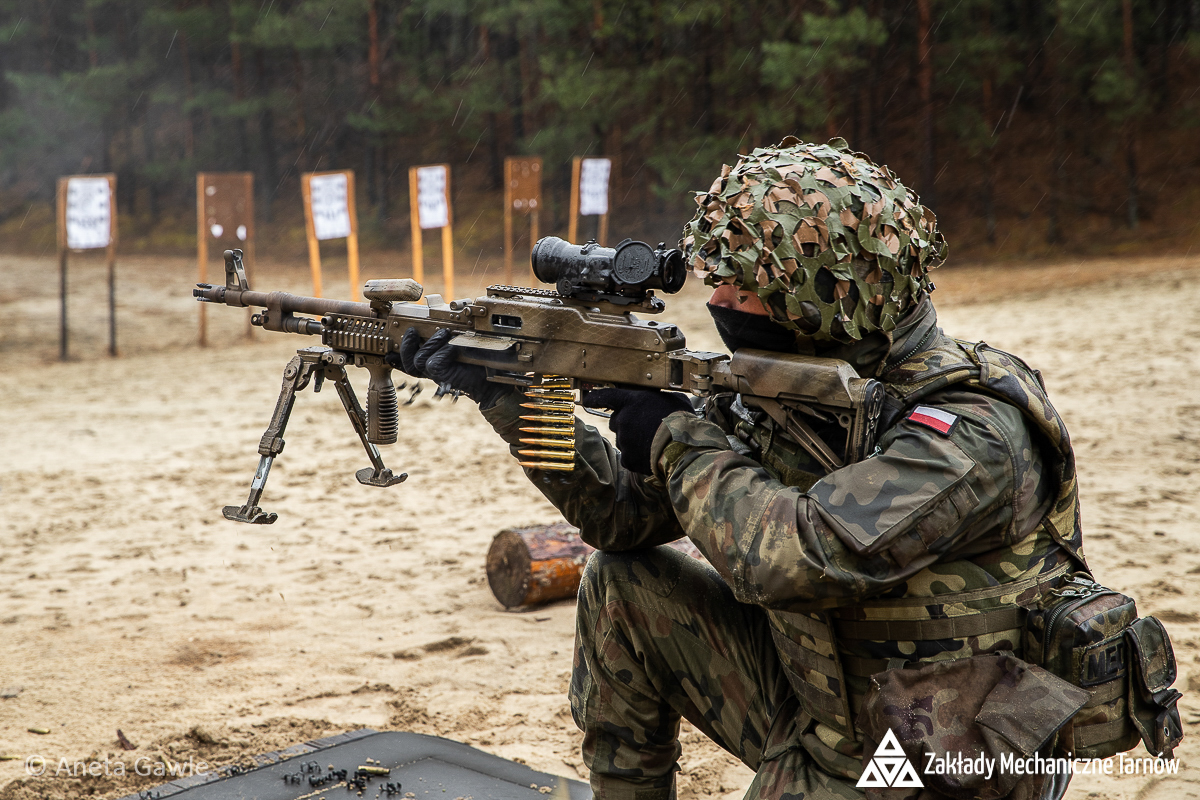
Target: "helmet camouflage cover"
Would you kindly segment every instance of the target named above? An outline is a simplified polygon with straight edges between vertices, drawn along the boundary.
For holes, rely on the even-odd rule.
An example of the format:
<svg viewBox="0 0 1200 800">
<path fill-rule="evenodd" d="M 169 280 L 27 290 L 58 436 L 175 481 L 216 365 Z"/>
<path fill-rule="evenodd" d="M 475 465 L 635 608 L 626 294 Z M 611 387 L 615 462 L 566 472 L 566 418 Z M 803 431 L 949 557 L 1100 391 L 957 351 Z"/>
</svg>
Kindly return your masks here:
<svg viewBox="0 0 1200 800">
<path fill-rule="evenodd" d="M 789 136 L 779 146 L 756 149 L 731 168 L 726 165 L 708 191 L 696 194 L 697 215 L 686 225 L 680 247 L 688 255 L 691 269 L 713 287 L 728 283 L 758 294 L 775 322 L 817 341 L 853 342 L 874 331 L 891 332 L 902 315 L 932 286 L 927 272 L 944 262 L 947 248 L 933 213 L 884 166 L 876 165 L 861 153 L 850 151 L 844 140 L 836 139 L 825 145 L 805 143 Z"/>
</svg>

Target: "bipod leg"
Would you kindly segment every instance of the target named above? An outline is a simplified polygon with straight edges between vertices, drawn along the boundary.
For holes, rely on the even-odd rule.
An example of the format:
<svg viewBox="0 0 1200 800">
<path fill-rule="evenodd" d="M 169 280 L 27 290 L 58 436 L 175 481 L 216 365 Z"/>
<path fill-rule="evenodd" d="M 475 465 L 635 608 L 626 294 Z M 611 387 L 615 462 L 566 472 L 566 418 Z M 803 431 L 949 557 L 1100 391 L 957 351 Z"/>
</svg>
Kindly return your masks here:
<svg viewBox="0 0 1200 800">
<path fill-rule="evenodd" d="M 396 476 L 384 464 L 377 447 L 368 441 L 366 417 L 348 379 L 344 367 L 330 365 L 325 368 L 325 375 L 333 381 L 346 412 L 372 464 L 372 468 L 364 468 L 356 471 L 356 478 L 361 484 L 373 486 L 385 487 L 401 483 L 407 479 L 407 472 Z"/>
<path fill-rule="evenodd" d="M 279 518 L 275 513 L 262 511 L 258 505 L 274 460 L 281 452 L 285 444 L 283 435 L 295 401 L 296 393 L 306 387 L 319 364 L 304 357 L 304 350 L 285 366 L 281 391 L 269 425 L 259 442 L 260 463 L 253 478 L 247 503 L 240 507 L 226 506 L 222 509 L 225 519 L 255 524 L 272 524 Z"/>
</svg>

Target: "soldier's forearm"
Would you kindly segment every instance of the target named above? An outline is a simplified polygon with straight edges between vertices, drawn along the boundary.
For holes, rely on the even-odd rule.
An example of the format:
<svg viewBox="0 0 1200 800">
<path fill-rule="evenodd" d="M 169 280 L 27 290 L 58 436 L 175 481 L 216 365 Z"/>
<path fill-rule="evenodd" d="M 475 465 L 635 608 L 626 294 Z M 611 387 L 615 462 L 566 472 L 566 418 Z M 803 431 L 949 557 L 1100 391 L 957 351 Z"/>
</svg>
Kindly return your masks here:
<svg viewBox="0 0 1200 800">
<path fill-rule="evenodd" d="M 525 469 L 531 481 L 562 514 L 567 521 L 579 528 L 584 542 L 603 550 L 626 550 L 658 545 L 684 536 L 662 482 L 624 470 L 619 463 L 619 452 L 594 428 L 577 419 L 575 429 L 575 462 L 572 472 Z M 509 445 L 515 458 L 519 447 L 521 400 L 519 395 L 511 395 L 483 412 L 485 418 Z"/>
</svg>

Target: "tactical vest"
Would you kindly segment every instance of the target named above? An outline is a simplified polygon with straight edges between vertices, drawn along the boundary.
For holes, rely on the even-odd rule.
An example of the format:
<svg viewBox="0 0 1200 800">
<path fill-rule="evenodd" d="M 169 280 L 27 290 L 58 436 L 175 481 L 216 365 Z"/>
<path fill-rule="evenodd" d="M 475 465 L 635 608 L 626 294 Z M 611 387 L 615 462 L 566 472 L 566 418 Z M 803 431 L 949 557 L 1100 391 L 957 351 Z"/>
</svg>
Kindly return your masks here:
<svg viewBox="0 0 1200 800">
<path fill-rule="evenodd" d="M 1030 536 L 1012 546 L 1028 545 L 1029 537 L 1040 537 L 1059 563 L 1033 563 L 1018 580 L 949 592 L 944 575 L 954 571 L 955 562 L 936 564 L 907 580 L 909 594 L 821 612 L 769 611 L 773 637 L 787 676 L 807 713 L 847 741 L 857 739 L 854 723 L 871 675 L 893 667 L 967 657 L 1000 650 L 1022 651 L 1025 611 L 1070 571 L 1084 567 L 1074 456 L 1063 422 L 1046 397 L 1040 376 L 1015 357 L 980 344 L 959 342 L 940 335 L 932 346 L 884 374 L 885 389 L 905 408 L 949 386 L 987 394 L 1020 409 L 1040 443 L 1058 484 L 1050 509 Z M 1063 560 L 1049 540 L 1057 543 L 1074 558 Z"/>
</svg>

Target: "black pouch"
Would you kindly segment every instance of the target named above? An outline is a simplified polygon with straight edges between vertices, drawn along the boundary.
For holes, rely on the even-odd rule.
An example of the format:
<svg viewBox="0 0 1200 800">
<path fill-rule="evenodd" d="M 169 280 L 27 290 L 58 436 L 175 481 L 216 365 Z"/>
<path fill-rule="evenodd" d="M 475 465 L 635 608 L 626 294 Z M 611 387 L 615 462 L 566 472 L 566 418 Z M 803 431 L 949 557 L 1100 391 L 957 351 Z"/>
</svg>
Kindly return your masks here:
<svg viewBox="0 0 1200 800">
<path fill-rule="evenodd" d="M 1178 741 L 1181 727 L 1175 705 L 1180 693 L 1168 688 L 1175 678 L 1175 659 L 1165 630 L 1155 618 L 1138 619 L 1134 599 L 1100 585 L 1085 573 L 1074 573 L 1044 597 L 1038 607 L 1030 610 L 1026 624 L 1025 657 L 1090 694 L 1089 700 L 1059 736 L 1058 753 L 1077 758 L 1104 758 L 1134 748 L 1141 740 L 1152 753 L 1168 755 Z"/>
</svg>

